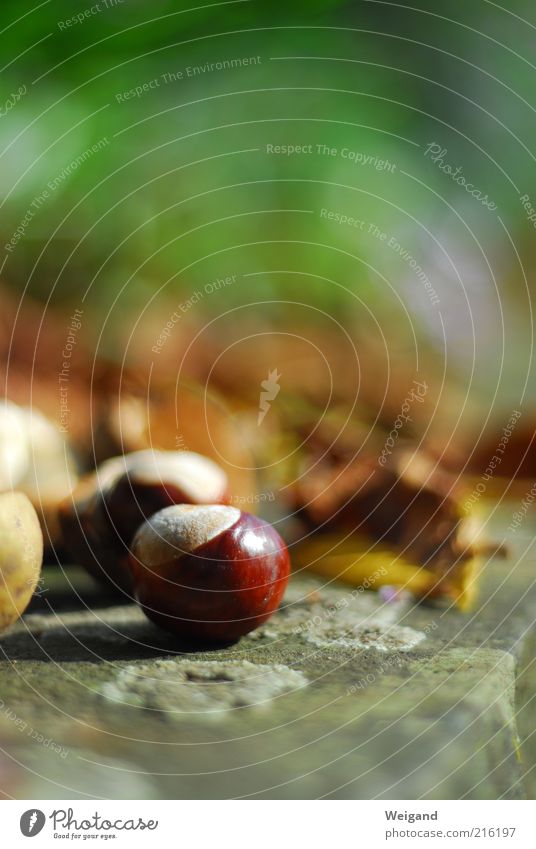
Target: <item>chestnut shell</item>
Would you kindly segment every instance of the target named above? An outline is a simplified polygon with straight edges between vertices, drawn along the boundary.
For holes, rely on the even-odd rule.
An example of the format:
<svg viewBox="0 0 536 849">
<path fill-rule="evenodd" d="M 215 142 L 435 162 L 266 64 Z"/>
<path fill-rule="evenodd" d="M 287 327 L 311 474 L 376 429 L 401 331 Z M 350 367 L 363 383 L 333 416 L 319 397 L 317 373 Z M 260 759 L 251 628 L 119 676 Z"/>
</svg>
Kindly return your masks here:
<svg viewBox="0 0 536 849">
<path fill-rule="evenodd" d="M 132 544 L 131 565 L 137 599 L 148 618 L 164 629 L 185 638 L 209 642 L 231 642 L 253 630 L 267 620 L 277 609 L 284 595 L 290 572 L 290 560 L 288 550 L 282 538 L 270 524 L 248 513 L 241 513 L 239 519 L 230 527 L 196 549 L 194 553 L 180 554 L 150 569 L 137 558 L 137 537 L 143 533 L 143 526 Z"/>
</svg>

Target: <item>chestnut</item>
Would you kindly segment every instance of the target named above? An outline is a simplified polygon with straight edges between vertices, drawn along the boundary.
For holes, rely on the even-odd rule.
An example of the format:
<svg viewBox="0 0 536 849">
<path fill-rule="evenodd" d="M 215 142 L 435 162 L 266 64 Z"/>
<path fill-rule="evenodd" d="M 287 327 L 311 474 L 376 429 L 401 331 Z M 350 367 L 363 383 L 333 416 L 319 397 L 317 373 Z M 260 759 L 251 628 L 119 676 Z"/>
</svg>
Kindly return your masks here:
<svg viewBox="0 0 536 849">
<path fill-rule="evenodd" d="M 43 558 L 43 537 L 36 511 L 25 494 L 18 492 L 8 492 L 0 495 L 0 632 L 2 632 L 22 614 L 28 605 L 39 580 Z"/>
<path fill-rule="evenodd" d="M 228 486 L 226 473 L 211 460 L 193 452 L 179 451 L 154 451 L 147 449 L 111 459 L 102 464 L 95 472 L 82 481 L 72 495 L 62 503 L 59 516 L 65 546 L 73 558 L 82 565 L 96 578 L 128 593 L 132 593 L 132 582 L 129 563 L 129 549 L 134 534 L 145 519 L 161 509 L 175 503 L 196 503 L 224 501 L 228 499 Z"/>
<path fill-rule="evenodd" d="M 286 589 L 290 571 L 290 561 L 287 547 L 275 529 L 262 519 L 228 505 L 174 505 L 159 511 L 141 526 L 132 542 L 131 563 L 135 595 L 149 619 L 164 629 L 185 638 L 210 642 L 230 642 L 258 627 L 276 611 Z"/>
<path fill-rule="evenodd" d="M 61 531 L 61 542 L 64 549 L 74 562 L 82 566 L 98 581 L 108 585 L 112 584 L 121 589 L 127 591 L 131 589 L 130 573 L 120 561 L 124 552 L 118 550 L 117 539 L 113 538 L 102 511 L 102 495 L 124 471 L 128 464 L 126 457 L 114 457 L 100 465 L 96 471 L 82 477 L 70 495 L 63 499 L 58 508 L 58 519 Z"/>
<path fill-rule="evenodd" d="M 51 545 L 57 541 L 59 529 L 57 519 L 58 504 L 71 490 L 77 478 L 76 462 L 68 441 L 57 426 L 36 408 L 22 407 L 4 399 L 0 404 L 0 491 L 17 491 L 26 494 L 37 511 L 46 542 Z"/>
</svg>

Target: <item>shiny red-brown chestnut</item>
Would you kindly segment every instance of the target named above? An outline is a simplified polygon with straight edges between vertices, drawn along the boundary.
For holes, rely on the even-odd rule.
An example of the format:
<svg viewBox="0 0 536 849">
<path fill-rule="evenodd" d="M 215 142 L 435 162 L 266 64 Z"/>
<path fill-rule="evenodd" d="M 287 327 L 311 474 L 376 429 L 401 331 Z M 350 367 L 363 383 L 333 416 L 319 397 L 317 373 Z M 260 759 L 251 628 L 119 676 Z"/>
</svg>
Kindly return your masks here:
<svg viewBox="0 0 536 849">
<path fill-rule="evenodd" d="M 174 505 L 159 511 L 141 526 L 132 542 L 131 567 L 136 597 L 148 617 L 159 626 L 182 637 L 199 641 L 218 642 L 232 641 L 258 627 L 276 611 L 284 594 L 290 571 L 290 561 L 287 547 L 275 529 L 265 521 L 228 505 Z"/>
<path fill-rule="evenodd" d="M 133 591 L 128 555 L 131 542 L 139 526 L 155 512 L 174 503 L 216 503 L 228 500 L 228 485 L 226 473 L 211 460 L 193 452 L 144 450 L 106 461 L 93 475 L 83 481 L 61 507 L 59 515 L 65 545 L 75 560 L 85 567 L 94 577 L 129 593 Z"/>
</svg>

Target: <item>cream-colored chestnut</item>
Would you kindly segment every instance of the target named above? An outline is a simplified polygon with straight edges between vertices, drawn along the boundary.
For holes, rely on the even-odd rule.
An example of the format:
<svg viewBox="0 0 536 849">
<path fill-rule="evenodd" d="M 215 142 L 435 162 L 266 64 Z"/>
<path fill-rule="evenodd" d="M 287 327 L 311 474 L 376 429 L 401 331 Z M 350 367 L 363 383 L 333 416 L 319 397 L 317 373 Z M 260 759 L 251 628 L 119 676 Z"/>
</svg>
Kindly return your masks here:
<svg viewBox="0 0 536 849">
<path fill-rule="evenodd" d="M 144 451 L 132 453 L 128 469 L 131 478 L 141 485 L 170 484 L 182 490 L 184 503 L 189 504 L 205 503 L 218 504 L 225 498 L 228 487 L 227 475 L 222 468 L 209 458 L 194 452 L 184 451 Z"/>
<path fill-rule="evenodd" d="M 58 500 L 70 491 L 76 483 L 77 473 L 72 451 L 69 443 L 56 424 L 52 422 L 37 409 L 22 407 L 4 399 L 0 404 L 0 491 L 14 490 L 25 492 L 35 505 L 49 500 L 53 497 Z"/>
<path fill-rule="evenodd" d="M 29 445 L 25 417 L 22 411 L 18 406 L 7 400 L 2 400 L 0 404 L 0 491 L 7 490 L 17 486 L 19 482 L 27 472 L 29 465 Z"/>
<path fill-rule="evenodd" d="M 57 509 L 60 502 L 76 485 L 78 477 L 76 465 L 69 441 L 56 425 L 35 408 L 21 407 L 9 401 L 0 402 L 0 492 L 18 491 L 27 495 L 37 511 L 46 539 L 56 543 L 59 532 Z"/>
<path fill-rule="evenodd" d="M 147 449 L 108 460 L 78 486 L 60 507 L 59 516 L 65 546 L 75 561 L 86 567 L 97 580 L 111 583 L 129 594 L 131 590 L 131 573 L 128 559 L 131 542 L 139 526 L 157 511 L 176 503 L 202 503 L 223 502 L 228 500 L 228 481 L 225 472 L 210 459 L 196 453 L 183 451 L 155 451 Z"/>
<path fill-rule="evenodd" d="M 43 557 L 43 538 L 37 514 L 30 501 L 24 493 L 11 492 L 0 494 L 0 633 L 20 617 L 28 605 L 39 580 Z"/>
<path fill-rule="evenodd" d="M 192 452 L 141 451 L 126 457 L 125 470 L 103 492 L 103 500 L 106 513 L 115 531 L 124 543 L 128 545 L 137 529 L 144 520 L 158 511 L 173 504 L 192 504 L 223 503 L 228 500 L 228 481 L 225 472 L 210 459 Z"/>
</svg>

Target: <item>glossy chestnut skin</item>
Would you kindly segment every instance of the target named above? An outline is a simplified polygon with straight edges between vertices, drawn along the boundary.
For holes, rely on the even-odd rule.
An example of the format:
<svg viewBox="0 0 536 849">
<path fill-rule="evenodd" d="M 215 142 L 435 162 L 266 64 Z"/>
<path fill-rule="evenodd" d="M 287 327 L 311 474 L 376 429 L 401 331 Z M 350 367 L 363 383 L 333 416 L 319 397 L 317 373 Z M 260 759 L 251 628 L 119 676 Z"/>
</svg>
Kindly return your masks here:
<svg viewBox="0 0 536 849">
<path fill-rule="evenodd" d="M 287 547 L 275 529 L 262 519 L 232 507 L 217 505 L 196 506 L 176 505 L 161 511 L 145 523 L 138 531 L 132 545 L 131 564 L 136 597 L 149 619 L 162 628 L 187 639 L 206 642 L 230 642 L 253 630 L 267 620 L 277 609 L 285 592 L 290 572 L 290 560 Z"/>
<path fill-rule="evenodd" d="M 84 480 L 69 498 L 65 500 L 59 512 L 64 544 L 74 559 L 86 568 L 96 579 L 130 595 L 133 589 L 129 558 L 130 545 L 139 526 L 154 513 L 174 503 L 196 503 L 228 498 L 226 474 L 208 458 L 189 452 L 173 452 L 145 450 L 108 460 L 93 474 Z"/>
</svg>

